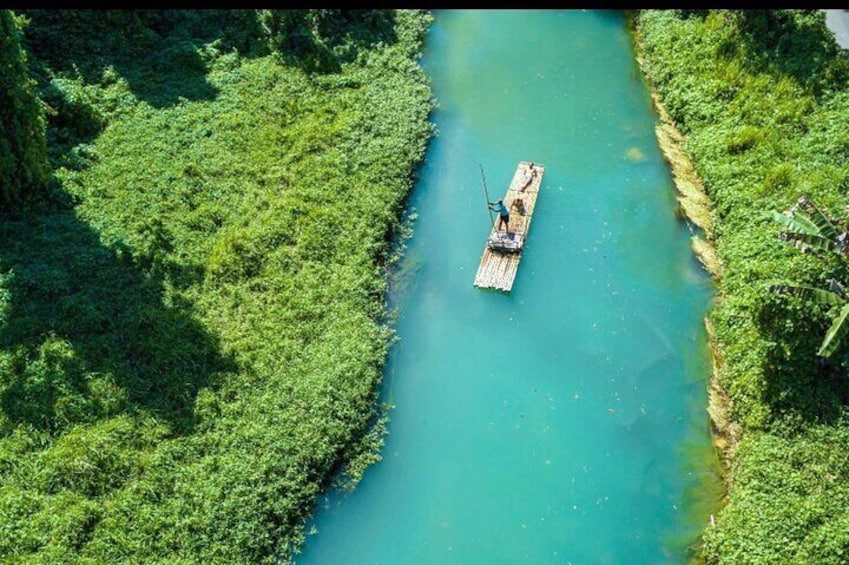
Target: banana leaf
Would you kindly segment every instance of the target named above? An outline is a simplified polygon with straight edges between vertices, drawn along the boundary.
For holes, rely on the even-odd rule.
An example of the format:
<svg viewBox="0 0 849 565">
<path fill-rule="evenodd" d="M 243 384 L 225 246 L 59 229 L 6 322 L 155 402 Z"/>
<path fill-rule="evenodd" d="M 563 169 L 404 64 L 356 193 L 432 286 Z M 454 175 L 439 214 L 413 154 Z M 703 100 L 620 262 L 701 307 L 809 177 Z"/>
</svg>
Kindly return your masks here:
<svg viewBox="0 0 849 565">
<path fill-rule="evenodd" d="M 846 322 L 849 317 L 849 304 L 846 304 L 835 318 L 825 337 L 817 355 L 824 357 L 830 357 L 836 350 L 843 339 L 849 331 L 849 323 Z"/>
<path fill-rule="evenodd" d="M 772 218 L 792 233 L 804 233 L 814 235 L 821 235 L 821 231 L 818 227 L 812 220 L 802 213 L 798 212 L 791 217 L 776 211 L 772 211 Z"/>
<path fill-rule="evenodd" d="M 814 287 L 799 285 L 786 285 L 776 284 L 769 287 L 771 291 L 795 296 L 799 298 L 820 304 L 831 305 L 842 305 L 848 303 L 845 298 L 834 292 Z"/>
<path fill-rule="evenodd" d="M 838 232 L 827 216 L 820 211 L 813 203 L 809 203 L 811 210 L 806 212 L 807 217 L 819 228 L 819 232 L 825 237 L 831 240 L 835 240 L 838 234 Z"/>
<path fill-rule="evenodd" d="M 840 247 L 834 241 L 823 236 L 805 233 L 786 233 L 785 239 L 801 249 L 810 248 L 817 251 L 822 251 L 842 254 Z"/>
</svg>

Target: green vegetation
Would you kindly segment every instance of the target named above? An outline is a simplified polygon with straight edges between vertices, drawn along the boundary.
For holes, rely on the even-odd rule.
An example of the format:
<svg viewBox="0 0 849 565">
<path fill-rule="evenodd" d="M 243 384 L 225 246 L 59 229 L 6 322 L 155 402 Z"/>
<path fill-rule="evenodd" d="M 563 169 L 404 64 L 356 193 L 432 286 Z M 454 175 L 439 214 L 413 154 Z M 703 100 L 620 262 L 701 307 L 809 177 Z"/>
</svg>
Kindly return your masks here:
<svg viewBox="0 0 849 565">
<path fill-rule="evenodd" d="M 417 58 L 431 16 L 424 12 L 319 10 L 302 13 L 309 35 L 289 45 L 263 26 L 279 16 L 251 11 L 28 11 L 24 42 L 41 99 L 48 105 L 47 149 L 55 180 L 42 200 L 0 215 L 0 560 L 10 563 L 271 563 L 288 561 L 303 541 L 303 525 L 319 492 L 342 470 L 355 481 L 382 441 L 385 413 L 375 399 L 391 334 L 385 303 L 386 271 L 405 198 L 430 134 L 431 90 Z M 302 52 L 321 53 L 320 59 L 301 58 Z"/>
<path fill-rule="evenodd" d="M 843 275 L 846 260 L 836 254 L 821 258 L 796 252 L 779 240 L 780 227 L 769 212 L 787 209 L 804 193 L 826 209 L 843 210 L 849 183 L 849 59 L 836 45 L 820 11 L 645 11 L 638 14 L 636 30 L 650 81 L 684 135 L 713 207 L 712 222 L 718 254 L 725 267 L 710 320 L 715 328 L 720 367 L 718 378 L 731 400 L 731 416 L 745 431 L 729 471 L 727 503 L 704 535 L 704 557 L 707 562 L 729 564 L 803 563 L 844 564 L 849 558 L 849 414 L 848 343 L 843 340 L 828 359 L 817 355 L 822 337 L 839 306 L 808 302 L 768 290 L 773 283 L 821 287 Z"/>
<path fill-rule="evenodd" d="M 786 229 L 780 235 L 781 239 L 791 243 L 806 253 L 816 253 L 837 254 L 846 268 L 848 230 L 844 229 L 839 231 L 837 218 L 830 218 L 803 195 L 794 206 L 784 214 L 773 211 L 773 218 Z M 802 285 L 792 285 L 780 284 L 771 286 L 771 290 L 781 293 L 795 295 L 810 302 L 840 307 L 823 341 L 817 354 L 829 358 L 836 350 L 849 331 L 849 323 L 846 323 L 849 315 L 849 298 L 843 283 L 832 278 L 826 281 L 828 289 L 818 288 Z M 840 279 L 845 280 L 845 267 Z"/>
</svg>

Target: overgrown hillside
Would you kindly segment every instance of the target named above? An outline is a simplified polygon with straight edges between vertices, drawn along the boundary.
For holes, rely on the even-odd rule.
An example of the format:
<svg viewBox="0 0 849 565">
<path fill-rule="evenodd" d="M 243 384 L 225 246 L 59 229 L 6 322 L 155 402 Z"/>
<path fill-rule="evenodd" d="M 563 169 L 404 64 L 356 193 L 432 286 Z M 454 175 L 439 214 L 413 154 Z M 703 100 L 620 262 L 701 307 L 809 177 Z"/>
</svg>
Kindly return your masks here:
<svg viewBox="0 0 849 565">
<path fill-rule="evenodd" d="M 48 199 L 32 198 L 0 215 L 0 560 L 9 563 L 253 564 L 286 561 L 303 540 L 302 526 L 318 493 L 343 463 L 355 477 L 374 455 L 377 386 L 389 342 L 384 296 L 390 242 L 430 134 L 431 90 L 417 58 L 431 16 L 419 11 L 29 11 L 23 40 L 48 113 L 47 147 L 55 178 Z"/>
<path fill-rule="evenodd" d="M 849 57 L 838 49 L 820 11 L 641 11 L 637 17 L 637 35 L 651 82 L 671 116 L 686 135 L 687 143 L 712 205 L 716 247 L 724 266 L 717 303 L 709 316 L 715 330 L 720 382 L 730 397 L 732 419 L 743 427 L 742 439 L 732 455 L 727 503 L 705 535 L 704 556 L 708 563 L 740 564 L 795 563 L 838 564 L 849 561 L 849 384 L 846 342 L 828 361 L 816 355 L 835 310 L 769 291 L 772 284 L 797 283 L 823 286 L 829 277 L 846 282 L 846 262 L 802 253 L 778 239 L 780 228 L 769 212 L 788 210 L 802 193 L 837 217 L 845 218 L 849 195 Z"/>
</svg>

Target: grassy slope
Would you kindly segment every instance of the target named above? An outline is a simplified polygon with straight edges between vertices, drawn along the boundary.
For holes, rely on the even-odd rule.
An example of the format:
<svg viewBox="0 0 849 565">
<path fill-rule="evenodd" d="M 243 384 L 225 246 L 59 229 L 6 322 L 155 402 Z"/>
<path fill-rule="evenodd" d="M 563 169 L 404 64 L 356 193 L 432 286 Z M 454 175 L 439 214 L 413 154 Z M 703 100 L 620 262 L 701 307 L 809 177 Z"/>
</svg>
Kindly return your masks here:
<svg viewBox="0 0 849 565">
<path fill-rule="evenodd" d="M 60 113 L 51 131 L 61 198 L 74 205 L 41 207 L 0 220 L 0 555 L 19 563 L 261 563 L 289 555 L 302 542 L 301 526 L 316 496 L 344 456 L 352 454 L 375 413 L 375 392 L 389 339 L 383 299 L 388 242 L 429 135 L 430 89 L 416 58 L 429 20 L 425 13 L 396 13 L 391 40 L 368 45 L 338 73 L 308 75 L 272 56 L 249 56 L 221 48 L 222 42 L 167 38 L 137 64 L 131 56 L 90 72 L 54 71 L 48 77 Z"/>
<path fill-rule="evenodd" d="M 843 276 L 841 265 L 802 254 L 777 240 L 778 226 L 768 217 L 769 210 L 785 210 L 803 193 L 834 213 L 842 213 L 849 185 L 849 101 L 846 54 L 839 54 L 819 13 L 778 13 L 766 27 L 762 15 L 753 13 L 749 19 L 727 11 L 683 15 L 674 11 L 645 11 L 639 14 L 637 35 L 644 51 L 649 77 L 673 118 L 687 135 L 687 144 L 712 202 L 718 252 L 726 267 L 719 285 L 719 299 L 710 316 L 716 328 L 719 354 L 724 361 L 718 377 L 731 398 L 734 419 L 743 425 L 745 433 L 729 475 L 728 503 L 705 534 L 705 556 L 710 563 L 744 564 L 751 563 L 845 563 L 849 557 L 849 428 L 847 418 L 848 384 L 845 364 L 821 364 L 814 355 L 829 323 L 827 311 L 767 292 L 768 284 L 778 281 L 820 284 L 830 276 Z M 834 356 L 844 358 L 845 347 Z"/>
</svg>

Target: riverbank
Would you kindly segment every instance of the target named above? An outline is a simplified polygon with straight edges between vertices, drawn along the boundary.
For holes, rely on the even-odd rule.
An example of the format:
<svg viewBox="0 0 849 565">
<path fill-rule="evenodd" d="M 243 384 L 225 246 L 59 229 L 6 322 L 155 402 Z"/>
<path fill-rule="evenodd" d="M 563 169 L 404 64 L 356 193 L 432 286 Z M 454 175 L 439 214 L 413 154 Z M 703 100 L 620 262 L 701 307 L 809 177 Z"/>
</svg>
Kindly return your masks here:
<svg viewBox="0 0 849 565">
<path fill-rule="evenodd" d="M 341 468 L 355 480 L 381 443 L 377 395 L 392 334 L 386 306 L 386 269 L 406 198 L 432 132 L 430 84 L 418 60 L 431 17 L 427 12 L 400 10 L 180 10 L 26 11 L 25 43 L 42 100 L 48 105 L 48 150 L 55 178 L 51 200 L 0 217 L 0 559 L 37 563 L 217 563 L 254 565 L 288 562 L 300 546 L 316 499 Z"/>
<path fill-rule="evenodd" d="M 650 91 L 653 105 L 659 119 L 655 132 L 659 146 L 671 170 L 677 194 L 678 212 L 696 228 L 691 238 L 691 248 L 695 256 L 717 284 L 721 281 L 723 266 L 717 254 L 710 202 L 701 179 L 686 148 L 686 139 L 669 115 L 657 91 L 651 83 L 642 52 L 642 44 L 632 21 L 629 25 L 635 45 L 635 57 Z M 712 440 L 727 472 L 730 468 L 742 431 L 738 423 L 732 422 L 730 398 L 718 379 L 723 360 L 716 337 L 715 329 L 709 318 L 705 317 L 704 321 L 711 358 L 711 373 L 708 384 L 709 403 L 707 409 L 711 424 Z"/>
<path fill-rule="evenodd" d="M 821 281 L 829 275 L 828 266 L 781 246 L 768 211 L 786 209 L 803 192 L 832 211 L 839 211 L 845 202 L 840 188 L 849 176 L 849 163 L 840 149 L 848 141 L 841 123 L 849 113 L 849 101 L 844 94 L 847 64 L 825 27 L 823 14 L 784 12 L 682 11 L 643 11 L 635 15 L 635 37 L 643 70 L 654 92 L 661 121 L 657 136 L 675 174 L 683 202 L 681 208 L 707 236 L 696 244 L 697 254 L 717 280 L 717 300 L 706 320 L 714 361 L 709 412 L 726 469 L 727 503 L 704 532 L 703 556 L 708 563 L 759 563 L 792 562 L 840 563 L 849 545 L 844 528 L 849 482 L 842 456 L 847 447 L 845 368 L 817 362 L 814 353 L 828 322 L 823 310 L 802 309 L 771 294 L 767 289 L 772 280 Z M 711 222 L 704 223 L 705 208 L 691 202 L 707 203 Z"/>
</svg>

